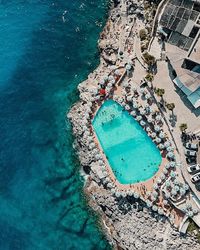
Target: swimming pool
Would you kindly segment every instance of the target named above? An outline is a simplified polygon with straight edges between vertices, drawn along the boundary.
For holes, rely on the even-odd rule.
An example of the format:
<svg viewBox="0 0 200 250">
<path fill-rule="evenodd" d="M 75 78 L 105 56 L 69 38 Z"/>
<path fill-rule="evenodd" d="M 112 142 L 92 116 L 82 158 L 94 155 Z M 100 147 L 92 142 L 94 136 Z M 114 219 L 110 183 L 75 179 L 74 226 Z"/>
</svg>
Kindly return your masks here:
<svg viewBox="0 0 200 250">
<path fill-rule="evenodd" d="M 101 107 L 94 118 L 92 122 L 93 127 L 96 134 L 103 150 L 106 156 L 114 174 L 119 182 L 122 184 L 128 184 L 137 183 L 149 179 L 157 172 L 162 160 L 160 153 L 156 146 L 135 119 L 117 103 L 112 100 L 107 100 Z"/>
</svg>

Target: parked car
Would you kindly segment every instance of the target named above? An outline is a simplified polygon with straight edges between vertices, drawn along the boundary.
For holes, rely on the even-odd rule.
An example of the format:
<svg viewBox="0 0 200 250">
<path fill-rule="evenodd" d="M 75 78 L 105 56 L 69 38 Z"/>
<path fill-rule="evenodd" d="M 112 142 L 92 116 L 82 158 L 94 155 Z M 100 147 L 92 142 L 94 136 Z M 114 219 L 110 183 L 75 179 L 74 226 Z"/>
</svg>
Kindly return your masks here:
<svg viewBox="0 0 200 250">
<path fill-rule="evenodd" d="M 199 191 L 200 191 L 200 182 L 199 182 L 195 184 L 196 189 Z"/>
<path fill-rule="evenodd" d="M 195 157 L 187 157 L 186 160 L 188 164 L 196 164 L 197 162 L 197 158 Z"/>
<path fill-rule="evenodd" d="M 189 173 L 191 173 L 195 172 L 200 171 L 200 165 L 198 164 L 192 164 L 194 165 L 189 165 L 187 168 Z"/>
<path fill-rule="evenodd" d="M 196 174 L 191 177 L 191 181 L 194 183 L 196 183 L 200 181 L 200 173 L 198 173 Z"/>
<path fill-rule="evenodd" d="M 188 156 L 196 157 L 196 151 L 190 150 L 185 150 L 185 155 Z"/>
<path fill-rule="evenodd" d="M 198 150 L 198 144 L 190 143 L 186 143 L 185 147 L 188 149 L 193 150 L 199 151 Z"/>
</svg>

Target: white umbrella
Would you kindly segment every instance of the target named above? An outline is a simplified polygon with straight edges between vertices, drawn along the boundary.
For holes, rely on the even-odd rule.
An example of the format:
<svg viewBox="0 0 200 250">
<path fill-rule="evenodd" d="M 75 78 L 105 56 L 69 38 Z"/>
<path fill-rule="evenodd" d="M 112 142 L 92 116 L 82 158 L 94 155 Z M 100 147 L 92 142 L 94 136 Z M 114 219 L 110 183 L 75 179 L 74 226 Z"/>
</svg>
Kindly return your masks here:
<svg viewBox="0 0 200 250">
<path fill-rule="evenodd" d="M 168 204 L 168 201 L 167 200 L 163 200 L 163 204 L 166 205 Z"/>
<path fill-rule="evenodd" d="M 156 132 L 159 132 L 161 130 L 160 126 L 156 125 L 154 128 Z"/>
<path fill-rule="evenodd" d="M 117 68 L 114 73 L 117 77 L 118 76 L 121 74 L 119 70 Z"/>
<path fill-rule="evenodd" d="M 187 205 L 186 203 L 186 207 L 187 209 L 191 209 L 192 207 L 192 206 L 189 202 Z"/>
<path fill-rule="evenodd" d="M 131 113 L 130 114 L 135 117 L 136 116 L 136 112 L 135 111 L 131 111 Z"/>
<path fill-rule="evenodd" d="M 163 181 L 164 180 L 166 179 L 166 176 L 163 174 L 161 174 L 160 177 Z"/>
<path fill-rule="evenodd" d="M 130 101 L 128 102 L 132 101 L 132 97 L 130 95 L 128 96 L 127 97 L 127 101 Z"/>
<path fill-rule="evenodd" d="M 94 152 L 92 153 L 96 155 L 99 151 L 97 148 L 94 148 L 92 152 Z"/>
<path fill-rule="evenodd" d="M 150 123 L 152 123 L 152 121 L 153 121 L 151 117 L 148 117 L 147 121 Z"/>
<path fill-rule="evenodd" d="M 196 214 L 198 214 L 198 210 L 197 209 L 193 209 L 193 213 Z"/>
<path fill-rule="evenodd" d="M 139 194 L 136 192 L 134 192 L 134 198 L 137 198 L 135 199 L 139 198 Z"/>
<path fill-rule="evenodd" d="M 134 96 L 132 99 L 133 104 L 135 102 L 137 102 L 137 100 Z"/>
<path fill-rule="evenodd" d="M 112 184 L 110 183 L 108 183 L 107 186 L 108 188 L 112 188 Z"/>
<path fill-rule="evenodd" d="M 142 88 L 138 91 L 142 94 L 146 91 L 144 90 L 146 89 Z"/>
<path fill-rule="evenodd" d="M 169 164 L 171 168 L 175 168 L 176 164 L 174 161 L 170 162 Z"/>
<path fill-rule="evenodd" d="M 158 185 L 155 183 L 153 186 L 154 189 L 158 189 Z"/>
<path fill-rule="evenodd" d="M 108 81 L 108 76 L 104 76 L 104 79 L 103 77 L 104 82 Z"/>
<path fill-rule="evenodd" d="M 126 110 L 130 110 L 130 108 L 128 104 L 126 104 L 125 107 Z"/>
<path fill-rule="evenodd" d="M 170 174 L 171 177 L 174 178 L 176 177 L 176 174 L 173 170 Z"/>
<path fill-rule="evenodd" d="M 164 213 L 163 209 L 161 208 L 158 209 L 158 214 L 163 215 Z"/>
<path fill-rule="evenodd" d="M 149 132 L 151 131 L 150 127 L 146 127 L 146 131 Z"/>
<path fill-rule="evenodd" d="M 158 192 L 154 191 L 152 192 L 154 193 L 152 193 L 154 197 L 158 197 Z"/>
<path fill-rule="evenodd" d="M 153 202 L 157 200 L 157 197 L 153 196 L 152 195 L 151 199 Z"/>
<path fill-rule="evenodd" d="M 189 217 L 193 217 L 194 215 L 193 211 L 189 211 L 188 214 Z"/>
<path fill-rule="evenodd" d="M 137 109 L 138 108 L 138 104 L 137 103 L 133 103 L 133 108 Z"/>
<path fill-rule="evenodd" d="M 89 148 L 91 149 L 95 148 L 96 144 L 95 146 L 95 143 L 90 143 Z"/>
<path fill-rule="evenodd" d="M 150 94 L 147 93 L 145 96 L 145 97 L 147 100 L 151 98 Z"/>
<path fill-rule="evenodd" d="M 163 183 L 162 182 L 162 181 L 159 177 L 156 182 L 159 184 Z"/>
<path fill-rule="evenodd" d="M 165 136 L 164 132 L 160 132 L 159 136 L 162 140 Z"/>
<path fill-rule="evenodd" d="M 98 162 L 100 166 L 103 166 L 104 164 L 105 163 L 101 160 L 98 161 Z"/>
<path fill-rule="evenodd" d="M 152 207 L 152 202 L 148 200 L 147 199 L 146 205 L 147 203 L 147 207 L 150 207 L 148 208 Z"/>
<path fill-rule="evenodd" d="M 145 115 L 146 113 L 146 111 L 144 110 L 142 110 L 140 111 L 141 115 Z"/>
<path fill-rule="evenodd" d="M 126 81 L 123 85 L 123 87 L 127 88 L 128 86 L 129 88 L 129 83 L 127 82 Z"/>
<path fill-rule="evenodd" d="M 168 158 L 174 158 L 174 154 L 172 152 L 168 152 L 167 155 Z"/>
<path fill-rule="evenodd" d="M 136 119 L 138 121 L 140 121 L 142 118 L 142 116 L 137 116 Z"/>
<path fill-rule="evenodd" d="M 149 191 L 146 192 L 147 197 L 149 197 L 151 194 L 151 192 Z"/>
<path fill-rule="evenodd" d="M 162 144 L 159 144 L 159 147 L 161 150 L 165 148 L 166 147 Z"/>
<path fill-rule="evenodd" d="M 170 141 L 166 141 L 164 144 L 166 148 L 170 146 L 171 145 Z"/>
<path fill-rule="evenodd" d="M 169 192 L 165 192 L 165 196 L 167 200 L 168 199 L 170 198 L 170 193 Z"/>
<path fill-rule="evenodd" d="M 180 190 L 179 186 L 177 185 L 175 185 L 174 188 L 177 192 Z"/>
<path fill-rule="evenodd" d="M 101 155 L 100 154 L 96 154 L 95 156 L 96 160 L 100 160 L 101 159 Z"/>
<path fill-rule="evenodd" d="M 115 195 L 118 199 L 121 195 L 120 192 L 116 191 L 115 194 Z"/>
<path fill-rule="evenodd" d="M 162 119 L 161 115 L 157 115 L 156 118 L 157 121 L 160 121 Z"/>
<path fill-rule="evenodd" d="M 158 209 L 159 208 L 155 205 L 153 205 L 152 209 L 153 211 L 157 211 Z"/>
<path fill-rule="evenodd" d="M 132 86 L 132 91 L 135 92 L 137 91 L 137 87 L 136 86 Z"/>
<path fill-rule="evenodd" d="M 145 126 L 146 123 L 142 120 L 141 119 L 140 124 L 141 126 Z"/>
<path fill-rule="evenodd" d="M 110 82 L 106 85 L 110 88 L 112 88 L 112 83 Z"/>
<path fill-rule="evenodd" d="M 125 96 L 127 94 L 125 90 L 122 90 L 122 95 Z"/>
<path fill-rule="evenodd" d="M 128 63 L 126 66 L 126 70 L 129 70 L 127 71 L 131 70 L 132 66 Z"/>
<path fill-rule="evenodd" d="M 155 138 L 156 143 L 160 143 L 161 141 L 161 139 L 157 137 L 156 140 Z"/>
<path fill-rule="evenodd" d="M 167 179 L 165 183 L 166 187 L 171 187 L 171 182 L 168 180 Z"/>
<path fill-rule="evenodd" d="M 150 108 L 148 103 L 145 103 L 145 108 L 148 109 Z"/>
<path fill-rule="evenodd" d="M 166 176 L 168 174 L 168 170 L 164 168 L 163 171 L 163 172 Z"/>
<path fill-rule="evenodd" d="M 188 184 L 184 184 L 183 188 L 187 191 L 188 189 L 189 191 L 189 187 Z"/>
<path fill-rule="evenodd" d="M 153 132 L 151 135 L 152 138 L 155 138 L 156 137 L 156 133 Z"/>
<path fill-rule="evenodd" d="M 172 189 L 171 193 L 174 197 L 175 196 L 177 195 L 177 191 L 174 189 Z"/>
<path fill-rule="evenodd" d="M 168 148 L 167 146 L 167 150 L 168 152 L 172 152 L 173 150 L 173 149 L 170 145 Z"/>
<path fill-rule="evenodd" d="M 168 162 L 166 165 L 165 163 L 165 168 L 168 169 L 170 168 L 170 164 Z"/>
<path fill-rule="evenodd" d="M 110 81 L 115 80 L 113 76 L 111 75 L 109 75 L 108 80 Z"/>
<path fill-rule="evenodd" d="M 185 195 L 186 191 L 184 190 L 186 189 L 180 188 L 180 192 L 181 196 Z"/>
</svg>

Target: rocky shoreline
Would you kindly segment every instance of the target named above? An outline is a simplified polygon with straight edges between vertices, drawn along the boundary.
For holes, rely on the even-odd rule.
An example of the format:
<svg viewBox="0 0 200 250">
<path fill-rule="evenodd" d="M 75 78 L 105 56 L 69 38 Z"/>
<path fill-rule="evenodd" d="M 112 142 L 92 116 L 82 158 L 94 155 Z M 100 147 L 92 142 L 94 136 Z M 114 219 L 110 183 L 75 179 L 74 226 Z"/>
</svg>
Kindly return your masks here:
<svg viewBox="0 0 200 250">
<path fill-rule="evenodd" d="M 102 227 L 110 243 L 114 249 L 153 249 L 157 250 L 168 249 L 193 250 L 200 249 L 200 244 L 190 235 L 184 236 L 179 233 L 177 229 L 172 226 L 167 218 L 147 208 L 146 204 L 141 200 L 132 196 L 120 197 L 114 196 L 107 184 L 105 180 L 103 182 L 95 169 L 99 167 L 98 148 L 94 147 L 90 147 L 92 138 L 92 130 L 86 125 L 90 123 L 96 108 L 93 104 L 98 82 L 101 81 L 102 77 L 110 72 L 117 59 L 118 47 L 115 41 L 119 38 L 120 31 L 113 28 L 113 25 L 117 23 L 121 12 L 119 1 L 114 1 L 115 4 L 110 11 L 110 15 L 99 40 L 100 58 L 100 65 L 89 75 L 87 80 L 79 84 L 78 88 L 80 93 L 80 100 L 74 104 L 67 116 L 71 121 L 73 128 L 73 133 L 75 136 L 74 147 L 80 160 L 81 166 L 81 173 L 84 177 L 85 181 L 85 185 L 84 189 L 85 193 L 89 198 L 89 205 L 101 216 L 102 222 Z M 136 12 L 142 8 L 141 1 L 129 1 L 134 7 Z"/>
</svg>

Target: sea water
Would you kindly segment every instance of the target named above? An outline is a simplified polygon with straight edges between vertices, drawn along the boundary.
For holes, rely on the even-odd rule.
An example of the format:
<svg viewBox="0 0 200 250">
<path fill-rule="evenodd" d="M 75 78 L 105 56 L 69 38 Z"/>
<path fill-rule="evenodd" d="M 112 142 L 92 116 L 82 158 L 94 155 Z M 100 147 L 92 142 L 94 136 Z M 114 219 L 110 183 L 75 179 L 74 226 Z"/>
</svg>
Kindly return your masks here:
<svg viewBox="0 0 200 250">
<path fill-rule="evenodd" d="M 162 158 L 159 150 L 148 135 L 134 118 L 121 106 L 117 103 L 112 100 L 107 100 L 109 101 L 105 101 L 97 113 L 93 121 L 93 126 L 96 133 L 113 172 L 120 183 L 125 184 L 131 184 L 136 183 L 150 179 L 158 170 L 160 163 L 161 165 Z"/>
<path fill-rule="evenodd" d="M 0 0 L 0 108 L 1 112 L 0 119 L 0 250 L 40 250 L 93 249 L 109 249 L 108 245 L 97 225 L 96 218 L 91 213 L 87 206 L 82 193 L 83 185 L 79 176 L 79 163 L 72 147 L 73 139 L 69 122 L 66 118 L 66 113 L 74 102 L 78 100 L 77 84 L 86 78 L 89 73 L 98 65 L 99 59 L 97 47 L 97 40 L 105 22 L 108 10 L 108 0 L 102 0 L 95 1 L 89 0 L 17 0 Z"/>
</svg>

